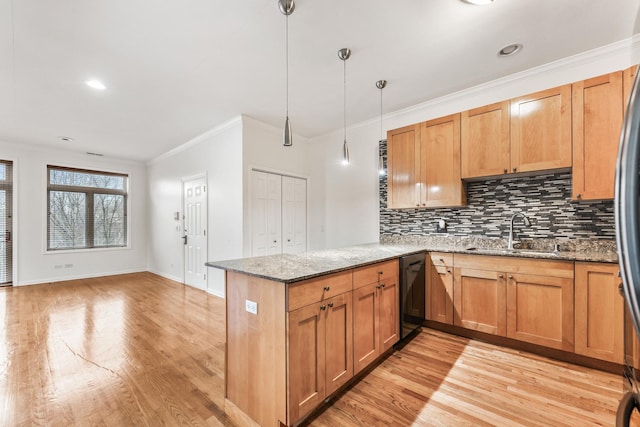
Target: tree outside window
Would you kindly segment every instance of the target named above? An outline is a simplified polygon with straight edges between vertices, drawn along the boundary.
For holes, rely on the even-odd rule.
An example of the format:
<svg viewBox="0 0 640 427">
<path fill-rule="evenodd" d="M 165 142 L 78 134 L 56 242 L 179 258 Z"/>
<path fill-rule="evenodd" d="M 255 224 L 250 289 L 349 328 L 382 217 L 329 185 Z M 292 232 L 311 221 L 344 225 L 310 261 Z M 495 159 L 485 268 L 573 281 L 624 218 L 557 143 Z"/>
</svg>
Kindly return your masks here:
<svg viewBox="0 0 640 427">
<path fill-rule="evenodd" d="M 122 247 L 127 245 L 127 223 L 126 212 L 128 176 L 103 172 L 48 166 L 48 250 L 108 247 Z"/>
</svg>

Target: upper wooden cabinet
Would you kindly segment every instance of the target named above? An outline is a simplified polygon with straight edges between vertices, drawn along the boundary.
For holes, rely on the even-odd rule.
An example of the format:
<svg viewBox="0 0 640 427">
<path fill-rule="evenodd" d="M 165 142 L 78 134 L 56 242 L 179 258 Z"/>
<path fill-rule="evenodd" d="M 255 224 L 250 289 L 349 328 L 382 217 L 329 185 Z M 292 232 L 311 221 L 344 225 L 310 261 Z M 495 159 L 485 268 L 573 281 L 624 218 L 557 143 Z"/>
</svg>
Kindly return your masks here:
<svg viewBox="0 0 640 427">
<path fill-rule="evenodd" d="M 491 176 L 509 173 L 510 169 L 510 139 L 509 100 L 481 107 L 461 113 L 461 175 L 463 179 L 469 178 Z"/>
<path fill-rule="evenodd" d="M 571 85 L 566 85 L 550 89 L 510 100 L 511 146 L 511 172 L 525 172 L 572 167 L 571 151 L 572 147 L 571 126 Z"/>
<path fill-rule="evenodd" d="M 421 205 L 427 207 L 442 207 L 461 206 L 466 204 L 466 196 L 460 174 L 460 113 L 424 122 L 421 126 L 420 132 L 421 140 L 420 148 L 421 156 L 421 178 L 420 193 Z"/>
<path fill-rule="evenodd" d="M 387 156 L 388 172 L 387 176 L 388 184 L 387 204 L 389 208 L 414 208 L 420 206 L 420 187 L 421 179 L 420 156 L 420 125 L 417 124 L 389 131 L 387 137 Z"/>
<path fill-rule="evenodd" d="M 624 104 L 623 95 L 623 73 L 620 71 L 572 84 L 573 96 L 573 200 L 589 200 L 612 199 L 614 195 L 614 179 L 617 154 L 622 124 Z"/>
<path fill-rule="evenodd" d="M 466 205 L 464 185 L 460 177 L 460 115 L 456 114 L 390 131 L 387 138 L 388 166 L 388 194 L 387 203 L 389 208 L 446 207 Z"/>
<path fill-rule="evenodd" d="M 631 91 L 636 75 L 638 66 L 636 65 L 631 67 L 624 70 L 623 73 L 623 100 L 624 110 L 626 113 L 627 106 Z"/>
</svg>

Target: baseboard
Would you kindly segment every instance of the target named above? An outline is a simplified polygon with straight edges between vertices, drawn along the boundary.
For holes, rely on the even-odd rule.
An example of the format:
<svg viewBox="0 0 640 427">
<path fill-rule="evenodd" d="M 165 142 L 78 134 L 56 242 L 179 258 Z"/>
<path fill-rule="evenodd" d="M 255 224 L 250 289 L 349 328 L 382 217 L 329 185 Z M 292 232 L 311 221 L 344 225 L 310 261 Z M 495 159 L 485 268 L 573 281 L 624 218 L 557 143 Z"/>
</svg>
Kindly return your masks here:
<svg viewBox="0 0 640 427">
<path fill-rule="evenodd" d="M 206 292 L 212 295 L 220 298 L 225 299 L 225 297 L 224 292 L 223 292 L 212 290 L 207 289 L 207 291 Z"/>
<path fill-rule="evenodd" d="M 147 271 L 152 273 L 170 280 L 175 281 L 179 283 L 184 283 L 184 281 L 182 277 L 178 277 L 173 275 L 167 274 L 154 269 L 149 269 L 145 271 Z"/>
<path fill-rule="evenodd" d="M 93 278 L 125 274 L 138 273 L 143 272 L 147 272 L 147 269 L 133 269 L 129 270 L 125 270 L 112 272 L 93 273 L 89 274 L 68 276 L 52 278 L 44 278 L 36 280 L 26 281 L 20 281 L 14 286 L 25 286 L 43 284 L 51 283 L 74 280 Z"/>
</svg>

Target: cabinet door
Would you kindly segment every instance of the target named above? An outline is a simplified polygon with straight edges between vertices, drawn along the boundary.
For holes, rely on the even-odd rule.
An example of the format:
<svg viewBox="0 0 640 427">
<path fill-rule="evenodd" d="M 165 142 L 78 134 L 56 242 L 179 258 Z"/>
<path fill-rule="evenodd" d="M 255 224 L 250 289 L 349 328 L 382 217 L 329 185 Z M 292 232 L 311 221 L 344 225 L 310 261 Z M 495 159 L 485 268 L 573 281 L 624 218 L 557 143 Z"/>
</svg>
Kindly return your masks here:
<svg viewBox="0 0 640 427">
<path fill-rule="evenodd" d="M 283 253 L 300 253 L 306 251 L 306 221 L 307 213 L 306 209 L 307 203 L 307 184 L 306 179 L 297 178 L 286 176 L 282 176 L 282 227 Z"/>
<path fill-rule="evenodd" d="M 453 276 L 451 267 L 430 265 L 429 269 L 427 301 L 426 305 L 427 309 L 427 318 L 430 320 L 448 324 L 453 324 Z"/>
<path fill-rule="evenodd" d="M 326 302 L 320 302 L 289 312 L 289 349 L 288 353 L 289 363 L 288 367 L 289 397 L 289 421 L 293 423 L 322 403 L 326 395 L 325 354 L 325 326 Z M 325 309 L 321 309 L 323 305 Z"/>
<path fill-rule="evenodd" d="M 460 113 L 425 122 L 420 131 L 421 140 L 420 144 L 421 162 L 421 205 L 428 207 L 459 206 L 466 204 L 465 194 L 460 175 Z"/>
<path fill-rule="evenodd" d="M 462 179 L 500 175 L 510 172 L 510 136 L 509 101 L 505 101 L 467 111 L 461 113 L 461 175 Z"/>
<path fill-rule="evenodd" d="M 513 274 L 508 276 L 507 295 L 507 336 L 512 338 L 566 351 L 574 351 L 574 279 L 521 274 Z"/>
<path fill-rule="evenodd" d="M 358 373 L 376 359 L 380 353 L 380 343 L 378 307 L 378 283 L 376 282 L 353 290 L 353 322 L 355 326 L 353 334 L 354 346 L 353 344 L 354 358 L 354 374 Z"/>
<path fill-rule="evenodd" d="M 612 199 L 614 194 L 614 179 L 617 154 L 623 116 L 623 99 L 622 72 L 620 71 L 573 84 L 572 110 L 573 120 L 573 200 L 589 200 Z"/>
<path fill-rule="evenodd" d="M 618 276 L 619 268 L 617 264 L 592 263 L 575 263 L 575 352 L 587 356 L 622 364 L 624 351 L 624 300 L 617 290 L 621 280 Z"/>
<path fill-rule="evenodd" d="M 333 298 L 326 303 L 326 316 L 324 328 L 325 338 L 325 358 L 326 394 L 329 395 L 335 391 L 353 377 L 353 347 L 352 296 L 352 292 L 347 292 Z"/>
<path fill-rule="evenodd" d="M 454 268 L 454 325 L 502 336 L 506 335 L 506 286 L 504 274 L 493 271 L 478 270 L 466 268 Z"/>
<path fill-rule="evenodd" d="M 381 282 L 378 289 L 378 294 L 379 308 L 378 313 L 379 319 L 378 323 L 379 327 L 380 353 L 382 354 L 399 341 L 399 326 L 400 322 L 399 313 L 399 288 L 397 280 Z"/>
<path fill-rule="evenodd" d="M 624 111 L 626 112 L 628 102 L 632 88 L 636 75 L 638 66 L 636 65 L 631 67 L 624 70 L 623 73 L 623 101 Z"/>
<path fill-rule="evenodd" d="M 388 175 L 387 173 L 388 187 L 387 208 L 409 208 L 419 206 L 420 200 L 419 178 L 420 174 L 420 155 L 419 151 L 420 131 L 420 126 L 417 124 L 389 131 L 387 141 Z"/>
<path fill-rule="evenodd" d="M 572 163 L 571 94 L 571 84 L 539 92 L 511 100 L 511 172 L 522 172 L 571 167 Z"/>
</svg>

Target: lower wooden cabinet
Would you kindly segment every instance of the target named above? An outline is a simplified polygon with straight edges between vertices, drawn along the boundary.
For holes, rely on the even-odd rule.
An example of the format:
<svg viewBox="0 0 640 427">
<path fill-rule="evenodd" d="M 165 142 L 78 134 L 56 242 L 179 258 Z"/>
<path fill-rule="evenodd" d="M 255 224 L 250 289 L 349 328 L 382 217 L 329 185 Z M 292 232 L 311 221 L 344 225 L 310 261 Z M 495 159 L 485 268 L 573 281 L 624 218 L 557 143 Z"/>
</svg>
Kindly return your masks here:
<svg viewBox="0 0 640 427">
<path fill-rule="evenodd" d="M 574 283 L 573 278 L 514 273 L 507 276 L 507 336 L 511 338 L 561 350 L 574 351 Z M 541 269 L 541 273 L 546 271 Z"/>
<path fill-rule="evenodd" d="M 476 269 L 458 266 L 455 270 L 454 287 L 454 325 L 483 332 L 502 336 L 506 335 L 506 296 L 504 274 L 496 271 Z"/>
<path fill-rule="evenodd" d="M 296 420 L 309 412 L 322 403 L 324 398 L 335 391 L 353 377 L 353 352 L 352 293 L 348 292 L 327 300 L 304 307 L 289 313 L 289 419 Z"/>
<path fill-rule="evenodd" d="M 427 256 L 427 274 L 426 279 L 427 283 L 426 304 L 425 303 L 427 320 L 453 325 L 453 297 L 454 293 L 453 284 L 453 256 L 449 254 L 432 253 Z"/>
<path fill-rule="evenodd" d="M 622 280 L 618 277 L 619 266 L 615 264 L 576 262 L 575 267 L 575 352 L 586 356 L 617 363 L 623 363 L 624 353 L 624 298 L 619 294 L 618 287 Z"/>
<path fill-rule="evenodd" d="M 354 330 L 353 335 L 353 351 L 354 375 L 373 362 L 382 354 L 394 345 L 399 339 L 399 306 L 398 261 L 391 263 L 381 263 L 376 271 L 377 276 L 374 282 L 363 285 L 362 282 L 367 282 L 374 279 L 366 274 L 365 268 L 354 272 L 353 313 Z"/>
</svg>

